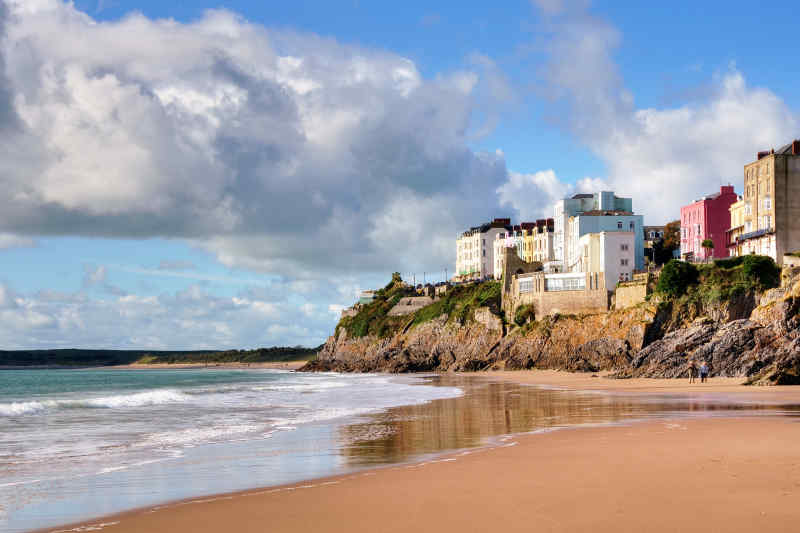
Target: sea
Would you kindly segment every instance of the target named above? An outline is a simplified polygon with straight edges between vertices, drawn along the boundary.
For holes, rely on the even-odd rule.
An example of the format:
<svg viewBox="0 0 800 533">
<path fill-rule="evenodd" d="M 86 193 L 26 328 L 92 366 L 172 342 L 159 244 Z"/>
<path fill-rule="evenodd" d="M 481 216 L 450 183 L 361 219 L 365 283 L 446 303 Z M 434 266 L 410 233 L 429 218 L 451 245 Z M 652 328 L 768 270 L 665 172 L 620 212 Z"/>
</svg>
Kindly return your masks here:
<svg viewBox="0 0 800 533">
<path fill-rule="evenodd" d="M 696 393 L 692 395 L 606 393 L 569 391 L 456 374 L 412 375 L 301 373 L 283 370 L 208 368 L 184 369 L 0 370 L 0 532 L 17 533 L 44 529 L 61 532 L 99 530 L 115 518 L 104 518 L 129 509 L 157 507 L 181 500 L 291 483 L 388 465 L 436 460 L 443 453 L 489 446 L 506 446 L 514 435 L 580 427 L 707 416 L 798 416 L 800 405 L 766 404 L 752 396 Z M 92 527 L 66 525 L 87 522 Z"/>
<path fill-rule="evenodd" d="M 374 375 L 310 374 L 279 370 L 198 369 L 112 370 L 0 370 L 0 531 L 12 533 L 59 525 L 172 500 L 262 486 L 277 485 L 351 470 L 337 451 L 344 443 L 338 429 L 342 422 L 395 406 L 420 404 L 461 395 L 460 388 L 425 385 L 425 379 Z"/>
</svg>

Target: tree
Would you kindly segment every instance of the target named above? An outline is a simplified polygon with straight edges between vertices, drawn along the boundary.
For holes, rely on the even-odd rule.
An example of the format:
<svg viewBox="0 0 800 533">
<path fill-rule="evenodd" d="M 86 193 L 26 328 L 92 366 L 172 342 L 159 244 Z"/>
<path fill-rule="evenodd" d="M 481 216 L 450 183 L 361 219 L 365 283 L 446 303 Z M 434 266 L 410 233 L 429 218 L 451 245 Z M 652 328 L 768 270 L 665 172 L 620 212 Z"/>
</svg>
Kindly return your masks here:
<svg viewBox="0 0 800 533">
<path fill-rule="evenodd" d="M 705 251 L 705 255 L 707 259 L 708 258 L 714 248 L 714 244 L 712 240 L 710 239 L 706 239 L 702 241 L 701 246 Z"/>
<path fill-rule="evenodd" d="M 660 275 L 656 290 L 673 297 L 678 297 L 685 293 L 688 286 L 697 282 L 699 273 L 697 269 L 693 264 L 673 259 L 672 258 L 664 267 Z"/>
<path fill-rule="evenodd" d="M 675 220 L 666 224 L 663 239 L 663 248 L 671 251 L 680 248 L 680 220 Z"/>
<path fill-rule="evenodd" d="M 680 221 L 676 220 L 666 224 L 663 237 L 653 242 L 653 259 L 657 265 L 662 265 L 673 259 L 673 251 L 680 248 Z"/>
</svg>

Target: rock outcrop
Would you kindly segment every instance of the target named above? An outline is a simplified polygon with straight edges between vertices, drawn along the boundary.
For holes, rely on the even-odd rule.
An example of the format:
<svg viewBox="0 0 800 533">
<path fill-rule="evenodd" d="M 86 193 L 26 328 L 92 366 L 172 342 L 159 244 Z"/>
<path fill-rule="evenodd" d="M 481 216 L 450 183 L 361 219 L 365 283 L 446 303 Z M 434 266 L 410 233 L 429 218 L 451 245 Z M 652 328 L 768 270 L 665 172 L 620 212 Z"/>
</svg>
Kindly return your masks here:
<svg viewBox="0 0 800 533">
<path fill-rule="evenodd" d="M 365 337 L 349 339 L 344 328 L 329 339 L 318 355 L 304 370 L 330 370 L 355 372 L 475 371 L 493 368 L 522 369 L 538 368 L 577 371 L 612 371 L 615 378 L 654 377 L 671 378 L 687 376 L 689 359 L 706 360 L 711 366 L 712 376 L 748 377 L 753 384 L 777 384 L 800 383 L 800 277 L 794 277 L 785 287 L 758 294 L 753 291 L 741 292 L 723 302 L 712 304 L 650 301 L 628 309 L 601 314 L 581 316 L 554 316 L 520 327 L 510 328 L 487 308 L 477 309 L 473 319 L 463 324 L 441 317 L 413 327 L 409 326 L 387 338 Z"/>
</svg>

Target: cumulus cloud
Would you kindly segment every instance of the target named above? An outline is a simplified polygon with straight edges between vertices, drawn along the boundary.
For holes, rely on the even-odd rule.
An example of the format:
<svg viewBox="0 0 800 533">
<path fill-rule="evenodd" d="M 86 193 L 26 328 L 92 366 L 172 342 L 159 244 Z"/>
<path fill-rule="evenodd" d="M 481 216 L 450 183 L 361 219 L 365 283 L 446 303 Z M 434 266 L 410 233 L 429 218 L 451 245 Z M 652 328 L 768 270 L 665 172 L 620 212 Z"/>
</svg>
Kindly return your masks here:
<svg viewBox="0 0 800 533">
<path fill-rule="evenodd" d="M 137 13 L 104 23 L 60 0 L 6 0 L 11 11 L 4 26 L 3 56 L 7 78 L 0 81 L 0 99 L 6 98 L 18 134 L 38 156 L 25 165 L 0 165 L 0 180 L 6 192 L 0 200 L 0 230 L 21 235 L 79 235 L 134 238 L 154 237 L 185 238 L 216 255 L 226 265 L 284 274 L 329 269 L 401 269 L 442 260 L 437 243 L 427 238 L 413 240 L 413 254 L 399 246 L 386 247 L 380 234 L 398 229 L 386 227 L 385 207 L 401 197 L 408 213 L 429 218 L 419 222 L 448 234 L 495 213 L 494 190 L 507 179 L 503 158 L 474 153 L 466 146 L 473 133 L 473 112 L 481 95 L 509 104 L 513 94 L 499 69 L 485 56 L 474 56 L 462 71 L 425 79 L 411 60 L 389 52 L 348 45 L 313 35 L 266 29 L 226 10 L 211 10 L 195 21 L 154 20 Z M 444 219 L 424 205 L 431 197 L 450 212 Z M 483 134 L 497 122 L 490 121 L 478 133 Z"/>
<path fill-rule="evenodd" d="M 606 21 L 587 12 L 585 3 L 577 2 L 563 9 L 563 2 L 536 1 L 550 15 L 559 15 L 549 21 L 547 27 L 552 38 L 548 46 L 548 60 L 542 71 L 548 94 L 559 106 L 559 116 L 566 118 L 563 124 L 605 162 L 608 170 L 607 185 L 620 193 L 634 198 L 634 209 L 645 215 L 651 223 L 663 222 L 677 218 L 680 206 L 699 196 L 713 192 L 729 181 L 741 188 L 743 165 L 753 160 L 757 151 L 785 144 L 798 135 L 798 118 L 780 98 L 766 88 L 749 86 L 743 73 L 732 66 L 712 79 L 712 89 L 701 100 L 671 108 L 638 108 L 630 91 L 626 88 L 613 56 L 621 42 L 620 32 Z"/>
<path fill-rule="evenodd" d="M 18 293 L 5 284 L 0 284 L 0 344 L 6 349 L 70 347 L 94 347 L 171 349 L 252 348 L 261 346 L 302 344 L 312 346 L 319 344 L 330 334 L 331 317 L 328 309 L 320 309 L 309 303 L 297 305 L 288 299 L 267 300 L 254 297 L 246 291 L 232 297 L 217 296 L 198 286 L 192 286 L 185 290 L 156 296 L 145 296 L 133 294 L 112 294 L 104 298 L 91 298 L 82 293 L 62 293 L 48 290 L 26 296 Z"/>
<path fill-rule="evenodd" d="M 510 206 L 517 212 L 523 221 L 531 221 L 541 218 L 548 218 L 553 216 L 553 205 L 558 200 L 579 192 L 594 192 L 607 189 L 609 185 L 603 180 L 598 178 L 583 178 L 573 183 L 567 183 L 559 179 L 553 169 L 526 174 L 510 171 L 508 181 L 497 189 L 500 204 L 504 206 Z"/>
<path fill-rule="evenodd" d="M 107 271 L 104 265 L 95 266 L 93 265 L 84 265 L 84 278 L 83 282 L 84 286 L 91 286 L 104 283 L 107 278 Z"/>
<path fill-rule="evenodd" d="M 8 233 L 0 233 L 0 250 L 7 249 L 32 247 L 36 245 L 35 241 L 32 239 Z"/>
</svg>

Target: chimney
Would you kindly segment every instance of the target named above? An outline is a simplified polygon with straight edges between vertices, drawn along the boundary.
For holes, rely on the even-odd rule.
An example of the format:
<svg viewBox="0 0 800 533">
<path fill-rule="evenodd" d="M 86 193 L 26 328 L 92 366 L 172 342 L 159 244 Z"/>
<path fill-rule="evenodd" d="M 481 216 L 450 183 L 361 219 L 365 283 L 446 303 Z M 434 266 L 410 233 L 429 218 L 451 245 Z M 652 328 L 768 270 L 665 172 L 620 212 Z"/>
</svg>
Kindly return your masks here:
<svg viewBox="0 0 800 533">
<path fill-rule="evenodd" d="M 792 155 L 800 155 L 800 141 L 796 140 L 795 139 L 792 143 Z"/>
<path fill-rule="evenodd" d="M 759 151 L 757 154 L 757 160 L 759 160 L 768 155 L 769 155 L 769 152 L 767 151 Z"/>
</svg>

